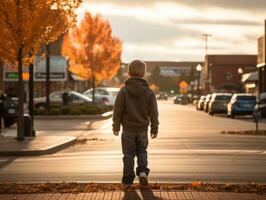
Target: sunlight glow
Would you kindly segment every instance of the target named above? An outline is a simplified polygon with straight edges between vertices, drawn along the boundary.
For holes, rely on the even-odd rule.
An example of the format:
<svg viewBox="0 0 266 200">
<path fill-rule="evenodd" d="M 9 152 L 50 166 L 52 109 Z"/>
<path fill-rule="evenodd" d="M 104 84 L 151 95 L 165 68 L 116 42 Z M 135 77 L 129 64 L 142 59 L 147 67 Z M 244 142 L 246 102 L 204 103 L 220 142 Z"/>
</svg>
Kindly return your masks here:
<svg viewBox="0 0 266 200">
<path fill-rule="evenodd" d="M 120 36 L 124 43 L 123 59 L 128 60 L 136 49 L 147 55 L 151 52 L 147 59 L 154 59 L 159 55 L 167 60 L 172 59 L 174 60 L 179 59 L 183 60 L 194 59 L 202 59 L 204 46 L 202 34 L 207 32 L 213 35 L 210 41 L 210 53 L 234 53 L 239 54 L 244 53 L 257 54 L 257 42 L 256 38 L 262 35 L 264 16 L 250 10 L 246 10 L 211 7 L 205 7 L 201 9 L 194 7 L 181 4 L 175 1 L 159 1 L 152 3 L 148 6 L 146 4 L 142 6 L 138 5 L 127 5 L 109 1 L 104 3 L 86 2 L 77 10 L 79 21 L 86 10 L 94 14 L 99 13 L 107 19 L 110 18 L 110 24 L 114 22 L 112 17 L 118 17 L 114 19 L 126 17 L 127 20 L 134 19 L 142 23 L 169 27 L 169 32 L 164 40 L 157 41 L 155 38 L 153 43 L 149 42 L 135 43 L 124 39 L 123 37 L 128 38 L 128 32 L 122 30 L 128 27 L 113 27 L 115 33 L 122 33 Z M 132 34 L 132 41 L 140 37 L 140 36 Z M 138 25 L 135 24 L 135 28 L 140 31 Z M 172 34 L 174 39 L 169 38 L 169 34 Z M 183 49 L 183 51 L 179 52 L 179 49 Z M 128 26 L 131 25 L 129 20 Z M 195 51 L 199 52 L 196 55 Z M 188 54 L 192 56 L 187 57 Z M 146 34 L 144 31 L 142 34 Z M 158 32 L 154 34 L 160 34 Z M 140 49 L 142 46 L 144 49 Z M 180 32 L 180 30 L 185 32 Z"/>
</svg>

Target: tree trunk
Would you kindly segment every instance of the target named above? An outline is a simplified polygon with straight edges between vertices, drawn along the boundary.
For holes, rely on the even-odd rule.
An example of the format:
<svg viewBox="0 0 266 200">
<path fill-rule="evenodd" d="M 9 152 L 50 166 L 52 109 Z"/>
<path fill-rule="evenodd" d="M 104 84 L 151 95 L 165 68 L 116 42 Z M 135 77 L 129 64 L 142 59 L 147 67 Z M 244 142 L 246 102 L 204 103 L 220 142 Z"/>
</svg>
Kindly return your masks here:
<svg viewBox="0 0 266 200">
<path fill-rule="evenodd" d="M 34 102 L 33 100 L 34 96 L 33 92 L 34 94 L 34 67 L 32 62 L 29 66 L 29 76 L 30 74 L 29 79 L 29 115 L 31 116 L 32 120 L 32 129 L 33 131 L 32 136 L 35 136 L 34 123 Z"/>
<path fill-rule="evenodd" d="M 93 74 L 92 79 L 92 89 L 93 87 L 92 94 L 92 104 L 95 104 L 95 77 Z"/>
<path fill-rule="evenodd" d="M 46 108 L 48 112 L 50 109 L 50 101 L 49 97 L 50 93 L 50 45 L 49 42 L 46 46 L 46 55 L 47 53 L 46 58 Z"/>
<path fill-rule="evenodd" d="M 23 72 L 22 55 L 23 48 L 21 47 L 20 46 L 17 57 L 18 63 L 18 73 L 19 77 L 18 94 L 18 109 L 17 132 L 17 140 L 20 141 L 24 140 L 24 121 L 23 117 L 24 113 L 24 89 Z"/>
<path fill-rule="evenodd" d="M 3 79 L 4 75 L 4 65 L 2 60 L 0 58 L 0 90 L 3 92 L 5 92 L 4 81 Z"/>
</svg>

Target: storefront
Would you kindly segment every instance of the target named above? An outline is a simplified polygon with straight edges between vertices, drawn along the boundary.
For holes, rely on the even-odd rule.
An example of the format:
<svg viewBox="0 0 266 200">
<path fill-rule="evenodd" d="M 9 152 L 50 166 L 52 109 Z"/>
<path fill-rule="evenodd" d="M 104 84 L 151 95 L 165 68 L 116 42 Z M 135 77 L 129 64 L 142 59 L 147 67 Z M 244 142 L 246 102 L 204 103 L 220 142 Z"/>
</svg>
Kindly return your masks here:
<svg viewBox="0 0 266 200">
<path fill-rule="evenodd" d="M 257 66 L 259 73 L 259 92 L 266 92 L 266 58 L 265 60 L 266 52 L 266 19 L 265 21 L 265 32 L 264 36 L 260 37 L 258 40 L 258 53 Z"/>
</svg>

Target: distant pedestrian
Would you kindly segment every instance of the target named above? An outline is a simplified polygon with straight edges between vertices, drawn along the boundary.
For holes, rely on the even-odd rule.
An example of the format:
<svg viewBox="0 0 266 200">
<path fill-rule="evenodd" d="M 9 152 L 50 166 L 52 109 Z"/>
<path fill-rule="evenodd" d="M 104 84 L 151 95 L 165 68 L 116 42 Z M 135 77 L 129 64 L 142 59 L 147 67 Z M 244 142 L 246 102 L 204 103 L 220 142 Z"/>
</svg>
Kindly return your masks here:
<svg viewBox="0 0 266 200">
<path fill-rule="evenodd" d="M 113 117 L 113 134 L 117 136 L 119 135 L 120 125 L 123 127 L 122 138 L 123 164 L 124 162 L 122 184 L 127 188 L 131 186 L 135 178 L 134 163 L 135 155 L 137 158 L 137 162 L 136 175 L 139 176 L 139 182 L 142 187 L 148 185 L 148 176 L 150 171 L 148 167 L 147 147 L 148 145 L 148 127 L 151 122 L 151 138 L 155 138 L 157 137 L 159 121 L 158 120 L 158 114 L 157 103 L 155 95 L 144 78 L 146 69 L 146 65 L 143 61 L 135 60 L 129 64 L 129 74 L 130 78 L 125 82 L 125 86 L 121 88 L 115 101 Z"/>
<path fill-rule="evenodd" d="M 64 92 L 62 96 L 63 100 L 63 105 L 65 106 L 69 105 L 70 101 L 70 97 L 68 92 Z"/>
</svg>

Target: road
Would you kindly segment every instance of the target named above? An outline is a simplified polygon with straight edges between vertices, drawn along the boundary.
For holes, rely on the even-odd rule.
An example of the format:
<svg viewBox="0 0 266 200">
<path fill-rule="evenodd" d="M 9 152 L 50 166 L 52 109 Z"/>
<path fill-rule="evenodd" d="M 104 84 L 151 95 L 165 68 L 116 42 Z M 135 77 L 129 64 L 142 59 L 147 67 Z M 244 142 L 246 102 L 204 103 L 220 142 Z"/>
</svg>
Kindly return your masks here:
<svg viewBox="0 0 266 200">
<path fill-rule="evenodd" d="M 266 137 L 262 136 L 250 136 L 224 135 L 219 132 L 226 130 L 250 130 L 256 128 L 251 118 L 243 117 L 235 119 L 229 119 L 222 115 L 216 116 L 210 116 L 205 113 L 197 111 L 191 106 L 174 105 L 171 101 L 165 102 L 159 102 L 160 121 L 159 138 L 149 141 L 149 166 L 151 169 L 150 180 L 153 182 L 185 182 L 198 181 L 222 183 L 242 183 L 251 182 L 266 183 Z M 61 127 L 59 131 L 55 131 L 55 134 L 71 134 L 89 139 L 86 143 L 77 144 L 69 148 L 52 155 L 36 157 L 4 157 L 0 158 L 0 182 L 59 182 L 64 181 L 87 182 L 120 182 L 122 169 L 122 158 L 120 141 L 120 137 L 113 136 L 111 130 L 111 120 L 107 120 L 98 123 L 90 124 L 96 130 L 88 130 L 84 128 L 87 124 L 83 121 L 75 121 L 75 129 L 71 130 L 70 124 L 73 123 L 68 121 L 54 122 L 53 127 L 57 124 Z M 260 125 L 261 128 L 266 129 L 266 123 L 264 120 Z M 43 122 L 37 121 L 37 129 L 41 127 Z M 63 132 L 64 122 L 67 129 Z"/>
</svg>

